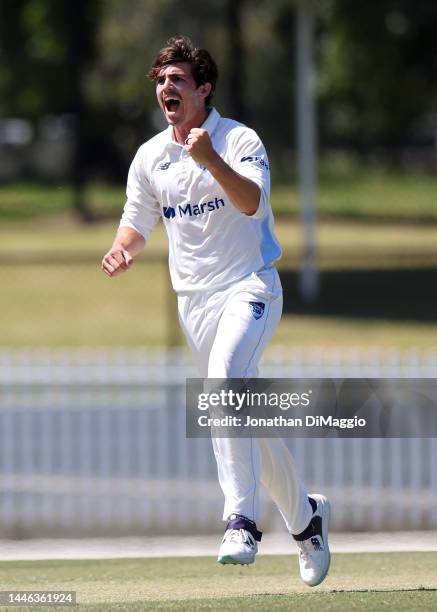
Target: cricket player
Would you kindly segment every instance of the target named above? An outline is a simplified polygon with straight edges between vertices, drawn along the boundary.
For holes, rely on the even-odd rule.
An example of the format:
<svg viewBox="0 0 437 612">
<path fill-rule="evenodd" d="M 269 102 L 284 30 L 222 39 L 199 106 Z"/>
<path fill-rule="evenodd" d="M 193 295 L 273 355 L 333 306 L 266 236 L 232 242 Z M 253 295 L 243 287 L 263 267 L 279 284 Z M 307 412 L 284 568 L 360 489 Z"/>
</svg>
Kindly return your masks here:
<svg viewBox="0 0 437 612">
<path fill-rule="evenodd" d="M 256 378 L 261 354 L 277 328 L 282 312 L 282 288 L 274 263 L 282 253 L 273 229 L 273 217 L 269 200 L 270 190 L 269 162 L 263 145 L 256 133 L 241 123 L 223 117 L 210 105 L 218 76 L 217 66 L 207 50 L 196 48 L 188 38 L 179 36 L 169 40 L 156 56 L 149 73 L 156 86 L 157 101 L 169 126 L 140 147 L 130 167 L 127 184 L 127 201 L 113 245 L 103 258 L 102 269 L 110 278 L 128 270 L 158 221 L 162 218 L 169 242 L 169 266 L 173 287 L 177 294 L 180 323 L 202 378 Z M 225 499 L 223 518 L 227 526 L 217 559 L 221 564 L 253 564 L 262 533 L 257 529 L 260 484 L 264 485 L 275 502 L 298 546 L 301 577 L 307 585 L 316 586 L 326 577 L 330 561 L 328 542 L 329 503 L 323 495 L 308 494 L 285 444 L 278 438 L 263 439 L 249 438 L 212 438 L 219 480 Z"/>
</svg>

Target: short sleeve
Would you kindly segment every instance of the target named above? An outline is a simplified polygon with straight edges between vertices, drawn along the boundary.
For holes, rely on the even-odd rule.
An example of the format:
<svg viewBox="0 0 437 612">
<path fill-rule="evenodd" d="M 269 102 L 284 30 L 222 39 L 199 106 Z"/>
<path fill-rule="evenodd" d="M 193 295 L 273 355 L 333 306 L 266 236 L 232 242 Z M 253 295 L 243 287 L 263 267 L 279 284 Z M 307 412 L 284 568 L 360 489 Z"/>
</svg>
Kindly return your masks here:
<svg viewBox="0 0 437 612">
<path fill-rule="evenodd" d="M 234 142 L 232 168 L 237 172 L 255 183 L 260 189 L 260 199 L 257 211 L 248 218 L 259 219 L 263 217 L 269 208 L 270 194 L 270 171 L 268 159 L 266 151 L 256 132 L 248 128 L 245 128 L 236 130 L 237 133 Z"/>
<path fill-rule="evenodd" d="M 135 230 L 143 236 L 146 241 L 161 216 L 161 212 L 159 204 L 154 195 L 149 181 L 146 174 L 144 160 L 144 149 L 140 148 L 131 164 L 128 175 L 126 194 L 127 198 L 123 214 L 120 221 L 120 227 L 130 227 Z"/>
</svg>

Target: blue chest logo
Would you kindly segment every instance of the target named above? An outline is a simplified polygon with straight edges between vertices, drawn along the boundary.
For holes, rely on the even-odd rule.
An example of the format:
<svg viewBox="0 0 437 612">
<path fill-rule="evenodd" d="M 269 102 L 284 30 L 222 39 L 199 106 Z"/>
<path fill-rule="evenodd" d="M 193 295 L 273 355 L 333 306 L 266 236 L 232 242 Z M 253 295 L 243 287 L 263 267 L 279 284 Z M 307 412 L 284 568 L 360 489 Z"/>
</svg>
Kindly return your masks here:
<svg viewBox="0 0 437 612">
<path fill-rule="evenodd" d="M 176 213 L 175 212 L 175 208 L 169 206 L 169 207 L 164 206 L 163 209 L 163 213 L 165 218 L 170 219 L 174 218 Z"/>
<path fill-rule="evenodd" d="M 257 302 L 251 301 L 249 303 L 254 319 L 257 320 L 261 318 L 263 316 L 265 308 L 265 304 L 261 302 Z"/>
<path fill-rule="evenodd" d="M 215 197 L 215 199 L 197 204 L 188 203 L 184 205 L 172 206 L 163 206 L 163 216 L 167 219 L 173 219 L 177 217 L 182 218 L 186 217 L 190 218 L 205 214 L 222 209 L 225 205 L 225 200 L 222 198 Z"/>
</svg>

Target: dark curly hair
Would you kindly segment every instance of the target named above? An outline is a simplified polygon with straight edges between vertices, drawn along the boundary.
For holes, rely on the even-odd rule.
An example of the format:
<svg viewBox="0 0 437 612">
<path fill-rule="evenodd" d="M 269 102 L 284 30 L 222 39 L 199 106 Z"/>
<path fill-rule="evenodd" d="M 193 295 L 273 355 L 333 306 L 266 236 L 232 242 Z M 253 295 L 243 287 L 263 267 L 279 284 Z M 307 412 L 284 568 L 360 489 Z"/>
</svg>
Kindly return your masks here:
<svg viewBox="0 0 437 612">
<path fill-rule="evenodd" d="M 216 63 L 210 54 L 206 49 L 196 48 L 190 39 L 184 36 L 171 37 L 167 42 L 167 46 L 162 48 L 158 53 L 149 71 L 148 76 L 151 80 L 156 81 L 163 67 L 176 63 L 183 62 L 191 64 L 193 78 L 198 86 L 207 83 L 211 84 L 211 92 L 205 100 L 206 107 L 210 104 L 218 77 L 218 71 Z"/>
</svg>

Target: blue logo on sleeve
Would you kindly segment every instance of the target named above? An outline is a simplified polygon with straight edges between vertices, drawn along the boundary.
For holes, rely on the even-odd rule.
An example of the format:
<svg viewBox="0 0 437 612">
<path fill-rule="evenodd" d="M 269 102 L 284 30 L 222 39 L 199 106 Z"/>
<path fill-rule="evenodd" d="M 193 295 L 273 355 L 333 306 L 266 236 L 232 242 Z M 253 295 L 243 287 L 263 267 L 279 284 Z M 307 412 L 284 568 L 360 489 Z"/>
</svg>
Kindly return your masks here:
<svg viewBox="0 0 437 612">
<path fill-rule="evenodd" d="M 253 162 L 258 163 L 262 166 L 269 170 L 269 166 L 262 156 L 245 156 L 241 158 L 240 162 Z"/>
<path fill-rule="evenodd" d="M 261 318 L 263 316 L 265 308 L 265 304 L 261 302 L 256 302 L 250 301 L 249 303 L 254 319 L 257 320 Z"/>
</svg>

